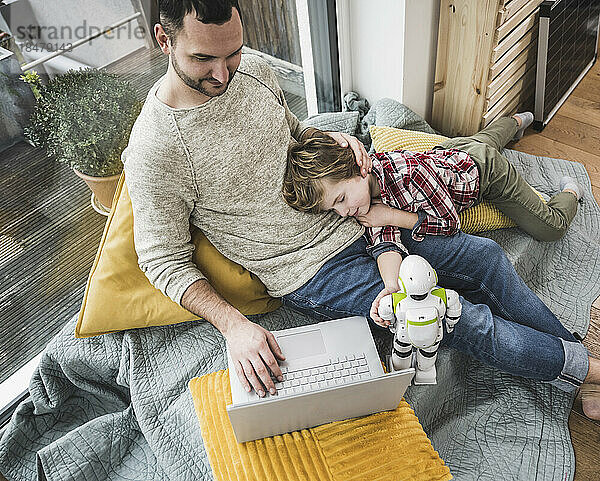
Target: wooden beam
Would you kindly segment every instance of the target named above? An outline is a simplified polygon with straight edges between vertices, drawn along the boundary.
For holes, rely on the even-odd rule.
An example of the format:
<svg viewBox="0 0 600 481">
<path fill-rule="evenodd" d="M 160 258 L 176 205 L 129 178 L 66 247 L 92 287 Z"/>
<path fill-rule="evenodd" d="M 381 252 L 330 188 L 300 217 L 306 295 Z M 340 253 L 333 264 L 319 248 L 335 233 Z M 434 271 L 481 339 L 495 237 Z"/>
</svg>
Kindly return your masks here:
<svg viewBox="0 0 600 481">
<path fill-rule="evenodd" d="M 495 78 L 503 70 L 520 54 L 525 50 L 530 50 L 532 51 L 531 55 L 535 57 L 537 53 L 537 47 L 536 49 L 538 34 L 538 29 L 532 28 L 520 39 L 498 60 L 491 66 L 490 78 Z"/>
<path fill-rule="evenodd" d="M 534 15 L 530 17 L 516 28 L 508 35 L 494 48 L 492 56 L 492 61 L 495 62 L 505 53 L 528 31 L 535 26 L 537 29 L 538 21 L 537 16 Z"/>
<path fill-rule="evenodd" d="M 525 79 L 535 81 L 535 65 L 533 65 L 523 72 L 524 69 L 520 69 L 516 74 L 507 81 L 502 83 L 499 89 L 496 90 L 490 97 L 488 103 L 488 110 L 502 98 L 509 90 L 514 89 L 515 85 L 519 84 L 524 88 L 530 85 L 524 81 Z M 534 95 L 534 89 L 529 94 Z"/>
<path fill-rule="evenodd" d="M 532 68 L 527 72 L 521 78 L 512 84 L 512 87 L 508 88 L 505 94 L 497 101 L 488 110 L 484 115 L 484 124 L 486 125 L 495 119 L 503 116 L 513 114 L 519 106 L 533 96 L 534 89 L 529 88 L 533 85 L 535 78 L 534 69 Z"/>
<path fill-rule="evenodd" d="M 507 2 L 506 5 L 501 12 L 501 16 L 500 19 L 499 24 L 502 24 L 507 21 L 515 15 L 524 5 L 531 0 L 512 0 L 514 1 Z"/>
<path fill-rule="evenodd" d="M 497 15 L 503 2 L 498 0 L 442 0 L 441 3 L 435 83 L 432 116 L 432 126 L 448 136 L 473 135 L 479 128 L 486 99 L 489 71 L 496 27 Z"/>
<path fill-rule="evenodd" d="M 537 10 L 541 2 L 540 0 L 530 0 L 520 9 L 508 20 L 498 27 L 498 40 L 501 41 L 509 33 L 522 22 L 531 16 L 534 11 Z"/>
<path fill-rule="evenodd" d="M 489 84 L 488 92 L 486 98 L 492 98 L 500 90 L 505 89 L 507 83 L 511 86 L 520 78 L 532 67 L 536 65 L 536 57 L 528 50 L 524 50 L 518 57 Z"/>
</svg>

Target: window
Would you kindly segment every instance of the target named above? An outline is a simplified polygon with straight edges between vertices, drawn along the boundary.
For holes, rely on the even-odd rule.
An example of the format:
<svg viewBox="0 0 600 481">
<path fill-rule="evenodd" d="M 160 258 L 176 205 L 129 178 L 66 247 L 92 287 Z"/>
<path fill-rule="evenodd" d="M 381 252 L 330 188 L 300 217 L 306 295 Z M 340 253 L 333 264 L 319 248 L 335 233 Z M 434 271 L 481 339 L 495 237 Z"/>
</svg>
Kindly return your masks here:
<svg viewBox="0 0 600 481">
<path fill-rule="evenodd" d="M 20 78 L 27 71 L 45 82 L 72 69 L 92 67 L 116 73 L 119 79 L 130 80 L 138 99 L 142 100 L 151 84 L 166 70 L 166 57 L 153 48 L 147 25 L 148 2 L 111 2 L 112 8 L 100 1 L 58 0 L 50 3 L 32 0 L 5 0 L 0 7 L 0 166 L 0 328 L 0 410 L 26 389 L 40 353 L 48 342 L 80 308 L 86 281 L 101 237 L 106 217 L 96 212 L 102 210 L 101 203 L 90 204 L 91 193 L 83 180 L 77 177 L 69 166 L 47 156 L 44 150 L 33 146 L 26 140 L 25 131 L 36 100 L 34 89 Z M 66 142 L 95 140 L 82 134 L 88 125 L 82 117 L 82 127 L 69 132 Z M 69 101 L 68 91 L 63 93 L 66 105 Z M 48 112 L 55 118 L 59 112 Z"/>
<path fill-rule="evenodd" d="M 166 72 L 168 59 L 153 42 L 152 26 L 156 17 L 156 3 L 151 0 L 136 0 L 106 3 L 99 0 L 57 0 L 50 2 L 35 0 L 4 0 L 0 5 L 0 83 L 0 190 L 0 355 L 0 410 L 25 390 L 40 353 L 48 342 L 79 311 L 88 275 L 104 228 L 107 202 L 94 195 L 68 165 L 48 156 L 44 149 L 31 144 L 32 135 L 26 133 L 39 90 L 35 82 L 45 84 L 70 70 L 93 68 L 116 75 L 119 80 L 129 82 L 137 101 L 143 101 L 152 85 Z M 264 57 L 274 69 L 292 111 L 302 120 L 315 113 L 341 109 L 334 0 L 241 0 L 245 34 L 245 48 Z M 62 144 L 95 140 L 83 118 L 81 126 L 61 133 Z M 64 105 L 69 105 L 69 92 L 66 88 Z M 31 125 L 33 135 L 42 127 Z M 47 114 L 54 118 L 60 112 L 52 111 Z"/>
<path fill-rule="evenodd" d="M 259 0 L 253 2 L 241 1 L 244 26 L 244 41 L 248 51 L 262 56 L 271 65 L 277 76 L 290 108 L 300 120 L 319 112 L 338 111 L 341 107 L 341 97 L 339 79 L 339 61 L 337 41 L 337 30 L 334 0 Z"/>
</svg>

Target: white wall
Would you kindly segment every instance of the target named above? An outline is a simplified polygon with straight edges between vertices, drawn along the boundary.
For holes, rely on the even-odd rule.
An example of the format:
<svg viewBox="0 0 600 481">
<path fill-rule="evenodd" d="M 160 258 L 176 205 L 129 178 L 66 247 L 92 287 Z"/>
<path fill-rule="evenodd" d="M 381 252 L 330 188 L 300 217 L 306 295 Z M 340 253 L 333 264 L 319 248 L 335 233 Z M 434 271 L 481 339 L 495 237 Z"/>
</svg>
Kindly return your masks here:
<svg viewBox="0 0 600 481">
<path fill-rule="evenodd" d="M 341 0 L 347 16 L 346 25 L 349 31 L 341 34 L 340 43 L 342 70 L 347 72 L 348 62 L 351 67 L 350 78 L 345 79 L 343 89 L 356 91 L 370 101 L 385 97 L 390 97 L 400 100 L 402 96 L 403 49 L 404 9 L 404 0 Z"/>
<path fill-rule="evenodd" d="M 372 103 L 381 98 L 387 97 L 395 99 L 407 105 L 428 120 L 431 112 L 439 13 L 439 0 L 338 0 L 338 20 L 343 93 L 353 89 Z"/>
<path fill-rule="evenodd" d="M 439 0 L 405 0 L 406 5 L 404 47 L 403 96 L 401 101 L 429 121 L 431 115 L 437 46 L 439 14 L 440 4 Z"/>
</svg>

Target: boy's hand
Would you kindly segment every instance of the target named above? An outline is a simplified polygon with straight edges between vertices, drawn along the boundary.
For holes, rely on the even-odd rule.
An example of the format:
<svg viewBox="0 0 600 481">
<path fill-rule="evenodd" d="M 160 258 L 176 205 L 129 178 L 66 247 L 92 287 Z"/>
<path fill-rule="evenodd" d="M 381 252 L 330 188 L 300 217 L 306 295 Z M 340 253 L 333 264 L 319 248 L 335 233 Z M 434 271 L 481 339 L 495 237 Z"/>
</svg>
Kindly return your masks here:
<svg viewBox="0 0 600 481">
<path fill-rule="evenodd" d="M 357 164 L 361 167 L 361 176 L 366 177 L 371 171 L 372 167 L 372 163 L 371 159 L 367 153 L 363 143 L 359 141 L 356 137 L 340 132 L 324 132 L 338 142 L 341 147 L 346 147 L 350 146 L 355 156 Z"/>
<path fill-rule="evenodd" d="M 358 222 L 367 227 L 381 227 L 394 224 L 391 220 L 391 214 L 394 209 L 380 202 L 372 202 L 371 206 L 368 212 L 364 215 L 355 217 Z"/>
<path fill-rule="evenodd" d="M 387 328 L 390 326 L 391 322 L 387 320 L 382 319 L 378 314 L 378 310 L 381 299 L 387 295 L 391 294 L 398 291 L 399 287 L 393 288 L 395 287 L 390 288 L 386 287 L 379 293 L 373 302 L 370 311 L 370 316 L 374 322 L 382 327 Z"/>
</svg>

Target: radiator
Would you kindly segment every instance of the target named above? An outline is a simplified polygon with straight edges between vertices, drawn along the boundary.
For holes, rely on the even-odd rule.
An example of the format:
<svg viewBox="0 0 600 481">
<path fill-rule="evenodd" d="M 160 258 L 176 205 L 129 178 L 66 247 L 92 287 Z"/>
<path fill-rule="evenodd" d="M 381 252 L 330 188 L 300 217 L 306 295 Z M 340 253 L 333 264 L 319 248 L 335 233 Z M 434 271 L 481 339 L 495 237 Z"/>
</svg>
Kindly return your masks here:
<svg viewBox="0 0 600 481">
<path fill-rule="evenodd" d="M 597 55 L 598 33 L 600 14 L 600 0 L 556 0 L 543 2 L 540 7 L 534 118 L 534 129 L 541 131 L 547 124 L 595 62 Z"/>
</svg>

